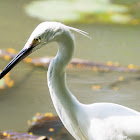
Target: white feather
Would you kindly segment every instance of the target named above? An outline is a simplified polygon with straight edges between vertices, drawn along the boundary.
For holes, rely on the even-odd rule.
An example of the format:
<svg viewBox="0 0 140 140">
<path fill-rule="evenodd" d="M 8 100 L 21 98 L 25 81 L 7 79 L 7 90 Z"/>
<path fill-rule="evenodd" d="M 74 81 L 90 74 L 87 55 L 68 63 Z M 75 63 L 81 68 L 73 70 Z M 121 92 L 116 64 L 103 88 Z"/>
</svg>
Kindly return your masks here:
<svg viewBox="0 0 140 140">
<path fill-rule="evenodd" d="M 84 36 L 85 36 L 90 39 L 92 38 L 87 35 L 88 33 L 84 31 L 73 27 L 67 26 L 68 28 L 81 34 Z"/>
</svg>

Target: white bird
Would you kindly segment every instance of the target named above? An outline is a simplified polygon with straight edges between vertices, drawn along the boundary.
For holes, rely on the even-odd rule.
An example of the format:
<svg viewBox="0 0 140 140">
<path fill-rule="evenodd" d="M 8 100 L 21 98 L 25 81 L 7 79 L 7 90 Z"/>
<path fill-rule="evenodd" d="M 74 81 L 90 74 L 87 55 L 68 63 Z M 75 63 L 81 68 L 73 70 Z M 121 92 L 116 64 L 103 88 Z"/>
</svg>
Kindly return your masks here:
<svg viewBox="0 0 140 140">
<path fill-rule="evenodd" d="M 24 47 L 19 53 L 4 69 L 0 74 L 0 79 L 16 65 L 20 61 L 28 55 L 39 48 L 51 42 L 57 41 L 58 45 L 58 53 L 50 63 L 47 75 L 48 85 L 51 97 L 55 108 L 60 118 L 64 125 L 71 134 L 76 140 L 140 140 L 140 113 L 136 111 L 118 104 L 108 103 L 103 103 L 83 104 L 79 102 L 76 98 L 70 91 L 67 86 L 66 81 L 66 67 L 70 62 L 72 58 L 74 51 L 75 47 L 74 38 L 70 31 L 73 30 L 78 32 L 86 36 L 86 32 L 65 25 L 61 23 L 55 22 L 43 22 L 37 26 L 31 35 Z"/>
</svg>

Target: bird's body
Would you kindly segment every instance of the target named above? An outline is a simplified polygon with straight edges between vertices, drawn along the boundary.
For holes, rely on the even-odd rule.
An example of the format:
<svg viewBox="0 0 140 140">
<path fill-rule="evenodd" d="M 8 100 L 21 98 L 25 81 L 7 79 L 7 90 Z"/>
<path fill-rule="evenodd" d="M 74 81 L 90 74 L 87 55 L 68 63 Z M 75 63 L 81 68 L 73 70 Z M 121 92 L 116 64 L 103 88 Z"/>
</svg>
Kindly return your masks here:
<svg viewBox="0 0 140 140">
<path fill-rule="evenodd" d="M 64 125 L 76 140 L 140 140 L 140 113 L 136 111 L 123 106 L 111 103 L 96 103 L 87 105 L 80 103 L 67 87 L 66 80 L 66 75 L 65 71 L 67 66 L 71 60 L 74 52 L 75 47 L 73 35 L 71 33 L 69 29 L 71 29 L 84 34 L 83 31 L 66 26 L 60 23 L 54 22 L 44 22 L 39 25 L 32 34 L 23 49 L 9 64 L 0 75 L 0 79 L 4 76 L 7 71 L 11 70 L 15 64 L 20 60 L 26 56 L 23 54 L 30 54 L 31 50 L 33 51 L 40 47 L 49 42 L 56 41 L 58 44 L 58 52 L 55 58 L 51 62 L 47 73 L 48 85 L 53 103 L 58 114 L 60 118 Z"/>
</svg>

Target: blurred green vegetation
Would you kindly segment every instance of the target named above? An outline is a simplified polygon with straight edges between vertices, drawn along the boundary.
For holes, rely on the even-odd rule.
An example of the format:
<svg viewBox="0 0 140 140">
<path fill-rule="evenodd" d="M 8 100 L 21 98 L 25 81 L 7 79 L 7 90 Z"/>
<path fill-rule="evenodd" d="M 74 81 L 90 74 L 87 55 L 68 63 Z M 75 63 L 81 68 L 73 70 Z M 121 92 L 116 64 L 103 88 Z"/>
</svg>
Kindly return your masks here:
<svg viewBox="0 0 140 140">
<path fill-rule="evenodd" d="M 93 23 L 97 22 L 102 23 L 107 23 L 132 24 L 137 24 L 139 23 L 140 15 L 140 2 L 137 0 L 130 1 L 128 0 L 122 0 L 124 1 L 118 0 L 117 2 L 112 0 L 63 0 L 41 0 L 37 1 L 33 1 L 24 7 L 26 11 L 30 16 L 44 20 L 52 20 L 59 21 L 67 23 Z"/>
<path fill-rule="evenodd" d="M 114 0 L 115 3 L 120 4 L 127 5 L 125 6 L 129 7 L 130 11 L 129 9 L 129 13 L 134 17 L 132 18 L 140 19 L 140 0 L 118 0 L 116 1 Z"/>
</svg>

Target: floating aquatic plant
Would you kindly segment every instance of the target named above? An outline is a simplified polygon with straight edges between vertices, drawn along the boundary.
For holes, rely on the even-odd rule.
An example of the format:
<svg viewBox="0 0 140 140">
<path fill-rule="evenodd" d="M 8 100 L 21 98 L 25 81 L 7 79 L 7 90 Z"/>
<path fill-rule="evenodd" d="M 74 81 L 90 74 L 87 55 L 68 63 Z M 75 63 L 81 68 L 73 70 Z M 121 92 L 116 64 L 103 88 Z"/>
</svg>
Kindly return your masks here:
<svg viewBox="0 0 140 140">
<path fill-rule="evenodd" d="M 48 117 L 49 118 L 53 117 L 53 114 L 51 113 L 43 113 L 45 114 L 40 113 L 36 113 L 34 117 L 33 116 L 32 121 L 30 120 L 27 121 L 27 124 L 30 125 L 35 125 L 38 121 L 44 117 Z"/>
<path fill-rule="evenodd" d="M 120 66 L 118 62 L 114 62 L 114 63 L 110 61 L 109 60 L 106 64 L 102 63 L 94 62 L 80 59 L 74 58 L 68 66 L 69 69 L 75 68 L 82 69 L 88 68 L 93 70 L 94 72 L 98 72 L 99 70 L 99 72 L 103 71 L 107 72 L 110 71 L 127 72 L 140 72 L 140 68 L 137 66 L 132 65 L 134 64 L 130 64 L 126 67 L 124 67 Z M 24 62 L 31 64 L 35 66 L 41 67 L 45 67 L 45 68 L 49 66 L 49 64 L 53 57 L 49 57 L 33 58 L 29 58 L 29 57 L 24 59 Z M 16 50 L 15 50 L 11 48 L 7 49 L 9 50 L 4 50 L 0 49 L 0 57 L 6 59 L 4 60 L 9 60 L 15 57 L 17 53 Z"/>
<path fill-rule="evenodd" d="M 41 0 L 39 1 L 33 1 L 29 3 L 29 4 L 25 6 L 25 10 L 27 14 L 33 17 L 38 18 L 42 20 L 52 20 L 59 21 L 67 23 L 79 23 L 83 22 L 87 23 L 87 22 L 91 23 L 96 22 L 100 22 L 109 23 L 107 22 L 116 23 L 127 23 L 131 21 L 131 16 L 128 14 L 129 8 L 123 5 L 118 5 L 111 2 L 111 0 L 66 0 Z"/>
<path fill-rule="evenodd" d="M 71 135 L 69 133 L 65 128 L 58 116 L 53 116 L 53 114 L 51 113 L 46 113 L 44 114 L 40 113 L 36 113 L 36 114 L 32 119 L 32 121 L 28 120 L 28 125 L 29 123 L 30 127 L 28 130 L 29 135 L 31 133 L 32 135 L 32 133 L 37 135 L 41 135 L 48 136 L 46 137 L 50 140 L 59 140 L 66 139 L 64 140 L 73 139 Z"/>
<path fill-rule="evenodd" d="M 0 89 L 5 89 L 7 87 L 11 87 L 9 88 L 13 87 L 14 83 L 14 82 L 15 81 L 11 80 L 10 75 L 10 73 L 6 74 L 6 76 L 2 79 L 0 81 Z M 0 71 L 1 73 L 1 69 Z"/>
<path fill-rule="evenodd" d="M 34 134 L 30 132 L 29 134 L 27 133 L 16 132 L 10 131 L 3 131 L 5 132 L 0 132 L 0 140 L 48 140 L 48 138 L 44 136 L 38 136 L 32 135 Z"/>
<path fill-rule="evenodd" d="M 99 85 L 93 85 L 92 88 L 92 90 L 100 90 L 101 88 L 101 86 Z"/>
</svg>

